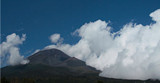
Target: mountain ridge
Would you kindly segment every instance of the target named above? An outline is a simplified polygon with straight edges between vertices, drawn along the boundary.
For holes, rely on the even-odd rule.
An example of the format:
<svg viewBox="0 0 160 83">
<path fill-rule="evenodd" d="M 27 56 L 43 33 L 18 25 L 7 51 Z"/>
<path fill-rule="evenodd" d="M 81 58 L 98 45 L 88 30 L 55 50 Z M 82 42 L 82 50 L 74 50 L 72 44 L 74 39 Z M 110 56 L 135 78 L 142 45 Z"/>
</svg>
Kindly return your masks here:
<svg viewBox="0 0 160 83">
<path fill-rule="evenodd" d="M 96 69 L 89 66 L 85 64 L 85 62 L 78 59 L 74 57 L 71 57 L 63 52 L 57 49 L 49 49 L 47 50 L 43 50 L 37 53 L 33 54 L 33 55 L 28 57 L 28 58 L 30 61 L 29 65 L 30 64 L 41 64 L 48 65 L 54 67 L 66 67 L 70 69 L 77 70 L 75 69 L 80 68 L 84 70 L 96 72 L 100 73 L 99 72 L 101 71 L 96 70 Z"/>
<path fill-rule="evenodd" d="M 18 83 L 76 83 L 74 82 L 79 83 L 115 83 L 145 83 L 159 83 L 160 81 L 146 80 L 148 81 L 134 80 L 126 80 L 110 78 L 99 77 L 99 75 L 100 71 L 92 67 L 85 64 L 85 62 L 78 59 L 74 57 L 71 57 L 66 54 L 60 50 L 56 49 L 49 49 L 45 50 L 42 50 L 28 57 L 28 58 L 30 61 L 29 63 L 24 65 L 8 66 L 1 68 L 1 76 L 6 78 L 8 82 L 4 82 L 7 83 L 15 83 L 16 80 L 17 82 Z M 4 81 L 4 78 L 3 79 Z"/>
</svg>

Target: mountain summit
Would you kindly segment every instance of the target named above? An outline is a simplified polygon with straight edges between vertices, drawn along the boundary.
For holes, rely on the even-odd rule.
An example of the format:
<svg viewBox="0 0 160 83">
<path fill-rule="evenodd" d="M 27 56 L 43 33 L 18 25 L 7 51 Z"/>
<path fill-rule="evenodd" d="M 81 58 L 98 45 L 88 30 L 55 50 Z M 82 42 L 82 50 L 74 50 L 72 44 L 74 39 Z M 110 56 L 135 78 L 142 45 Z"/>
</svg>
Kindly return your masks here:
<svg viewBox="0 0 160 83">
<path fill-rule="evenodd" d="M 57 49 L 51 49 L 47 50 L 43 50 L 36 53 L 29 57 L 27 58 L 30 60 L 30 64 L 43 64 L 53 66 L 59 66 L 57 65 L 61 64 L 66 60 L 70 58 L 71 58 L 71 57 L 61 51 Z"/>
<path fill-rule="evenodd" d="M 71 57 L 69 56 L 63 52 L 57 49 L 50 49 L 48 50 L 43 50 L 37 53 L 36 53 L 33 55 L 27 58 L 30 60 L 30 64 L 42 64 L 52 66 L 54 67 L 59 66 L 67 66 L 72 67 L 83 66 L 87 66 L 84 64 L 86 63 L 74 57 Z"/>
<path fill-rule="evenodd" d="M 77 74 L 88 73 L 99 73 L 99 71 L 95 70 L 96 69 L 86 65 L 85 62 L 82 61 L 74 57 L 71 57 L 66 54 L 63 52 L 57 49 L 49 49 L 47 50 L 43 50 L 36 53 L 29 57 L 28 58 L 30 61 L 29 65 L 30 64 L 34 64 L 32 65 L 39 64 L 44 65 L 52 67 L 63 67 L 68 69 L 73 72 L 73 71 L 79 73 Z"/>
</svg>

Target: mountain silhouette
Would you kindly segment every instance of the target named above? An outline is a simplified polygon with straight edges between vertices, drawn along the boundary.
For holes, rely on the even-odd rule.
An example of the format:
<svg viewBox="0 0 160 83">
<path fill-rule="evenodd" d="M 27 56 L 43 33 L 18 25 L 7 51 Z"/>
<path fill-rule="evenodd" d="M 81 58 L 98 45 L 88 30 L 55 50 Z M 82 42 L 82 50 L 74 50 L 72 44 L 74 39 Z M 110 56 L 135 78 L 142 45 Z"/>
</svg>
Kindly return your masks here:
<svg viewBox="0 0 160 83">
<path fill-rule="evenodd" d="M 85 64 L 85 62 L 78 59 L 77 58 L 68 56 L 68 55 L 61 51 L 57 49 L 48 49 L 46 50 L 42 50 L 28 57 L 29 63 L 24 65 L 8 66 L 1 68 L 1 77 L 2 83 L 136 83 L 143 83 L 143 82 L 147 83 L 151 83 L 156 82 L 154 83 L 159 83 L 160 81 L 156 80 L 157 81 L 149 80 L 145 81 L 135 80 L 125 80 L 109 78 L 99 77 L 99 75 L 100 71 L 92 67 Z"/>
<path fill-rule="evenodd" d="M 61 51 L 57 49 L 50 49 L 48 50 L 43 50 L 29 57 L 28 58 L 30 62 L 29 64 L 30 64 L 34 65 L 39 64 L 52 67 L 57 67 L 57 68 L 61 67 L 66 68 L 71 72 L 73 73 L 77 73 L 76 75 L 87 73 L 97 73 L 101 72 L 97 70 L 96 69 L 86 65 L 85 62 L 78 59 L 77 58 L 68 56 L 68 55 Z"/>
<path fill-rule="evenodd" d="M 49 49 L 47 50 L 42 50 L 28 57 L 29 63 L 24 65 L 8 66 L 1 68 L 1 73 L 2 77 L 5 77 L 12 81 L 12 80 L 16 80 L 14 79 L 19 78 L 36 79 L 36 80 L 45 78 L 48 79 L 59 79 L 58 83 L 64 83 L 64 81 L 62 82 L 60 82 L 62 78 L 65 79 L 63 78 L 69 77 L 70 79 L 75 78 L 77 78 L 85 76 L 99 76 L 97 75 L 101 72 L 94 68 L 86 65 L 85 62 L 78 59 L 77 58 L 68 56 L 68 55 L 61 51 L 57 49 Z M 46 83 L 46 80 L 45 82 L 41 81 L 36 82 L 39 83 Z"/>
</svg>

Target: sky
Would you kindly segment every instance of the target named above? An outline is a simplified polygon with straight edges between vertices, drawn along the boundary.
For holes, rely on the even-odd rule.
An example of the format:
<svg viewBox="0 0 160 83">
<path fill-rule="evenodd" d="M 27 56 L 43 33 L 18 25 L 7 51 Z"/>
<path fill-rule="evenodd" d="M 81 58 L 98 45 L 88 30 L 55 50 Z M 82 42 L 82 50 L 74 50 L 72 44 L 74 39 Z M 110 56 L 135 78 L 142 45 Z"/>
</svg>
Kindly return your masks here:
<svg viewBox="0 0 160 83">
<path fill-rule="evenodd" d="M 116 31 L 120 29 L 125 24 L 131 21 L 133 22 L 140 23 L 145 25 L 150 23 L 151 19 L 148 15 L 155 10 L 159 8 L 160 8 L 160 4 L 159 6 L 160 1 L 158 0 L 122 0 L 124 1 L 118 0 L 2 0 L 1 4 L 2 6 L 2 15 L 1 13 L 2 19 L 2 33 L 1 31 L 2 37 L 2 41 L 5 41 L 5 37 L 10 34 L 15 33 L 19 35 L 24 34 L 28 35 L 26 40 L 21 48 L 21 54 L 26 56 L 30 55 L 33 51 L 37 49 L 41 49 L 45 46 L 51 43 L 48 39 L 51 34 L 56 33 L 60 33 L 63 38 L 66 40 L 63 42 L 72 44 L 76 43 L 79 39 L 77 36 L 73 36 L 72 33 L 74 31 L 85 23 L 95 21 L 99 19 L 106 21 L 111 21 L 110 25 L 112 26 L 114 31 Z"/>
<path fill-rule="evenodd" d="M 160 64 L 156 64 L 160 59 L 159 53 L 160 45 L 160 31 L 159 27 L 160 23 L 160 9 L 159 0 L 94 0 L 58 0 L 2 0 L 1 5 L 1 15 L 2 19 L 1 32 L 2 43 L 0 44 L 2 47 L 1 52 L 3 56 L 10 54 L 8 63 L 11 65 L 15 65 L 19 63 L 24 64 L 30 62 L 24 58 L 36 52 L 40 49 L 44 49 L 57 48 L 63 51 L 73 57 L 75 57 L 86 62 L 86 64 L 96 68 L 97 69 L 102 71 L 100 76 L 117 78 L 128 79 L 142 79 L 142 80 L 150 78 L 156 79 L 160 79 L 159 68 Z M 122 74 L 125 72 L 131 72 L 128 74 Z M 133 66 L 129 66 L 130 63 Z"/>
</svg>

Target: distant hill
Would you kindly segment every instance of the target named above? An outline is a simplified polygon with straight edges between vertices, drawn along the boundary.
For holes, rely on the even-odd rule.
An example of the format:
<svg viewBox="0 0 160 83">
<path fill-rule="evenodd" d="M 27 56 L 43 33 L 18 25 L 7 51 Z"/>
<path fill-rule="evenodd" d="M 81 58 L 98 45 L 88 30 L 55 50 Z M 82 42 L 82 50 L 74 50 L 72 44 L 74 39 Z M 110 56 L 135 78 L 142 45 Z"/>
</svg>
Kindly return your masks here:
<svg viewBox="0 0 160 83">
<path fill-rule="evenodd" d="M 30 63 L 25 65 L 8 66 L 1 68 L 1 77 L 2 83 L 136 83 L 144 83 L 144 82 L 145 81 L 133 80 L 124 80 L 108 78 L 99 77 L 98 74 L 101 72 L 94 68 L 86 65 L 85 62 L 82 61 L 74 57 L 71 57 L 66 54 L 63 52 L 57 49 L 50 49 L 48 50 L 43 50 L 36 53 L 28 57 L 28 58 L 30 61 Z M 159 83 L 160 81 L 158 81 L 146 80 L 145 83 L 151 83 L 156 82 L 154 83 Z"/>
</svg>

